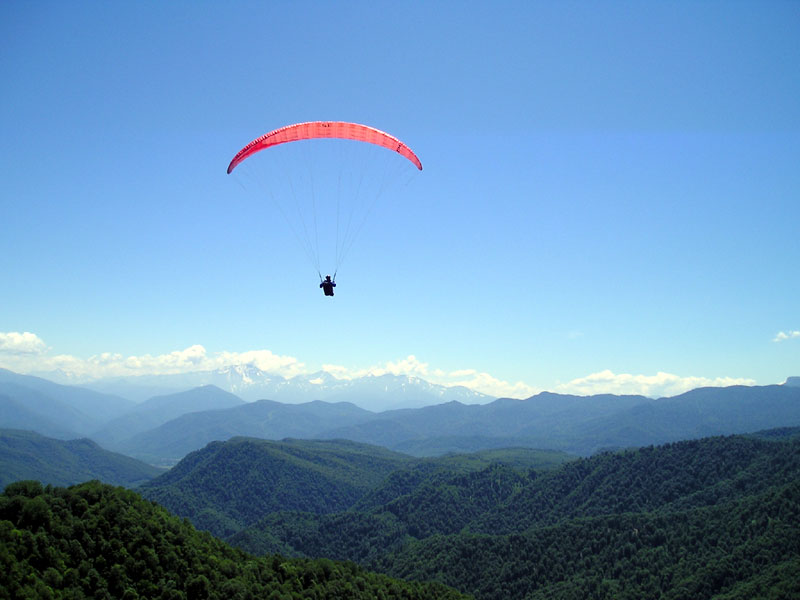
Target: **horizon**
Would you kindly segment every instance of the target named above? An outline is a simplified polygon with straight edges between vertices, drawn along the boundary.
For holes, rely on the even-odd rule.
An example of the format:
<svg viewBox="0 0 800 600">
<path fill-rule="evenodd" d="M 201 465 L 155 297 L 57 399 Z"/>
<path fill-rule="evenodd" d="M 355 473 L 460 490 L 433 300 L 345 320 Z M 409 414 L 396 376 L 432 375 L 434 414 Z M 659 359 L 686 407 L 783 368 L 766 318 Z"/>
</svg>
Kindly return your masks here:
<svg viewBox="0 0 800 600">
<path fill-rule="evenodd" d="M 279 376 L 324 371 L 345 379 L 372 373 L 406 374 L 440 385 L 459 385 L 495 397 L 528 397 L 540 391 L 668 396 L 701 386 L 776 384 L 800 371 L 799 238 L 800 206 L 800 4 L 772 1 L 639 3 L 617 0 L 602 4 L 469 1 L 403 5 L 391 2 L 173 3 L 0 4 L 0 74 L 6 88 L 0 98 L 0 161 L 4 166 L 0 232 L 0 366 L 21 373 L 61 370 L 74 376 L 174 372 L 248 362 Z M 288 124 L 320 120 L 356 121 L 387 132 L 412 148 L 425 168 L 421 172 L 401 157 L 410 179 L 375 194 L 338 274 L 335 299 L 323 297 L 317 278 L 337 263 L 325 255 L 315 264 L 279 202 L 291 200 L 292 179 L 270 175 L 258 187 L 244 177 L 252 163 L 306 172 L 290 143 L 257 154 L 226 174 L 231 159 L 248 141 Z M 312 182 L 311 204 L 323 207 L 309 239 L 334 237 L 332 193 L 321 172 Z M 397 154 L 377 147 L 377 157 L 392 165 Z M 381 179 L 371 163 L 364 164 L 364 179 Z M 328 157 L 347 146 L 328 139 Z"/>
<path fill-rule="evenodd" d="M 639 395 L 653 400 L 671 398 L 700 388 L 722 388 L 735 386 L 758 387 L 773 385 L 787 385 L 799 376 L 787 375 L 782 381 L 766 384 L 741 381 L 709 381 L 685 378 L 679 379 L 662 374 L 655 380 L 644 382 L 640 379 L 625 375 L 618 377 L 611 373 L 602 373 L 553 389 L 536 390 L 525 396 L 497 395 L 483 392 L 462 383 L 441 383 L 420 374 L 382 369 L 375 369 L 351 373 L 335 372 L 323 369 L 311 372 L 295 372 L 285 375 L 272 371 L 264 371 L 254 362 L 241 362 L 216 366 L 212 364 L 200 365 L 179 371 L 173 370 L 157 372 L 115 372 L 103 374 L 79 374 L 58 369 L 46 371 L 41 370 L 17 371 L 0 365 L 0 369 L 5 369 L 13 373 L 41 378 L 58 384 L 79 387 L 99 384 L 118 385 L 128 384 L 137 387 L 163 387 L 163 394 L 179 393 L 200 387 L 212 386 L 237 395 L 247 402 L 255 401 L 246 390 L 250 387 L 257 388 L 264 383 L 252 380 L 250 371 L 257 370 L 256 375 L 262 375 L 288 382 L 298 381 L 319 385 L 321 390 L 325 389 L 326 381 L 319 376 L 327 376 L 337 383 L 357 382 L 370 378 L 388 377 L 422 382 L 443 389 L 461 389 L 479 395 L 471 402 L 456 399 L 443 402 L 455 401 L 465 404 L 486 404 L 498 399 L 526 400 L 541 394 L 567 395 L 588 397 L 607 394 L 623 396 L 628 395 Z M 244 388 L 240 390 L 234 389 L 236 384 L 227 386 L 209 381 L 187 384 L 181 377 L 203 377 L 232 371 L 242 376 Z M 275 400 L 291 404 L 316 401 L 312 399 L 290 400 Z M 617 381 L 610 390 L 609 382 L 612 378 Z M 324 397 L 317 400 L 327 401 Z"/>
</svg>

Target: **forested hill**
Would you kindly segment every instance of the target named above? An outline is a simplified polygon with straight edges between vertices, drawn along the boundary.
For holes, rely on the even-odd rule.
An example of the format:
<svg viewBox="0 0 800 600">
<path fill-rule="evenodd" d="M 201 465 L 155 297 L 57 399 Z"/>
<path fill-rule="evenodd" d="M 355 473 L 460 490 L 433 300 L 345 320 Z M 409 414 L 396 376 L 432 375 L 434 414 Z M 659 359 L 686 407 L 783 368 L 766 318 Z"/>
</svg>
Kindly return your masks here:
<svg viewBox="0 0 800 600">
<path fill-rule="evenodd" d="M 31 431 L 0 429 L 0 489 L 14 481 L 32 479 L 56 485 L 68 485 L 95 479 L 99 479 L 111 484 L 133 486 L 158 476 L 163 470 L 123 455 L 104 450 L 91 440 L 85 438 L 66 441 L 43 436 Z"/>
<path fill-rule="evenodd" d="M 191 453 L 171 470 L 141 487 L 142 494 L 184 517 L 190 518 L 195 525 L 223 538 L 231 535 L 270 513 L 281 511 L 304 511 L 315 515 L 347 510 L 359 503 L 379 503 L 381 491 L 396 496 L 397 490 L 386 487 L 385 481 L 394 481 L 394 473 L 406 473 L 411 466 L 414 476 L 430 477 L 432 473 L 456 474 L 480 470 L 493 463 L 502 463 L 521 468 L 551 468 L 573 458 L 561 452 L 514 449 L 498 450 L 433 459 L 418 459 L 379 447 L 343 440 L 293 440 L 272 441 L 249 438 L 234 438 L 225 442 L 212 442 L 201 450 Z"/>
<path fill-rule="evenodd" d="M 772 486 L 800 479 L 800 441 L 770 442 L 740 435 L 689 441 L 616 453 L 607 453 L 565 463 L 561 467 L 547 471 L 519 470 L 496 464 L 468 473 L 441 468 L 436 462 L 415 464 L 394 472 L 348 513 L 380 516 L 380 525 L 389 524 L 416 538 L 465 532 L 493 535 L 518 533 L 579 518 L 634 512 L 674 511 L 714 505 L 762 492 Z M 343 547 L 339 534 L 342 529 L 340 515 L 323 515 L 311 520 L 303 515 L 304 527 L 293 528 L 283 523 L 294 520 L 296 512 L 269 516 L 246 532 L 251 544 L 258 539 L 258 532 L 291 532 L 291 540 L 283 538 L 297 553 L 310 554 L 324 548 Z M 361 561 L 364 548 L 355 540 L 350 553 L 336 556 Z M 256 551 L 270 548 L 246 544 L 242 545 Z M 337 518 L 340 526 L 330 528 L 329 523 Z M 322 532 L 332 533 L 330 540 Z"/>
<path fill-rule="evenodd" d="M 729 436 L 688 441 L 615 453 L 608 453 L 568 463 L 557 471 L 544 474 L 516 493 L 508 502 L 470 524 L 471 531 L 496 534 L 521 532 L 533 527 L 552 524 L 575 518 L 632 512 L 673 511 L 713 505 L 762 492 L 769 487 L 800 479 L 800 440 L 781 442 L 764 441 L 744 436 Z"/>
<path fill-rule="evenodd" d="M 480 600 L 544 600 L 596 598 L 619 600 L 654 598 L 689 600 L 708 598 L 720 600 L 787 599 L 800 598 L 800 480 L 772 487 L 761 493 L 707 507 L 678 511 L 627 513 L 566 521 L 558 525 L 531 529 L 519 534 L 497 535 L 464 534 L 432 537 L 414 542 L 378 560 L 373 566 L 395 576 L 438 580 L 474 594 Z"/>
<path fill-rule="evenodd" d="M 638 598 L 651 597 L 696 598 L 731 592 L 735 598 L 770 597 L 752 593 L 752 589 L 777 590 L 800 583 L 800 439 L 769 441 L 751 436 L 716 437 L 600 455 L 568 462 L 549 472 L 526 471 L 496 464 L 466 474 L 426 469 L 421 463 L 395 472 L 351 511 L 320 515 L 294 512 L 274 513 L 232 537 L 231 542 L 255 552 L 279 550 L 289 554 L 349 559 L 394 575 L 433 578 L 487 600 L 518 598 Z"/>
<path fill-rule="evenodd" d="M 261 515 L 280 510 L 303 510 L 321 514 L 346 509 L 393 471 L 408 463 L 410 457 L 377 447 L 345 441 L 322 441 L 284 440 L 280 442 L 250 438 L 234 438 L 225 442 L 213 442 L 201 450 L 191 453 L 172 469 L 160 477 L 142 486 L 143 495 L 192 520 L 199 527 L 224 537 L 255 521 Z"/>
<path fill-rule="evenodd" d="M 171 515 L 164 509 L 143 499 L 134 492 L 90 481 L 71 488 L 43 488 L 39 483 L 28 481 L 10 484 L 0 498 L 0 596 L 7 598 L 156 598 L 175 600 L 206 598 L 224 600 L 236 598 L 295 599 L 347 598 L 352 599 L 454 599 L 466 597 L 439 584 L 398 581 L 383 575 L 368 572 L 352 563 L 339 563 L 328 560 L 289 559 L 279 556 L 257 558 L 235 549 L 205 533 L 198 532 L 186 521 Z"/>
</svg>

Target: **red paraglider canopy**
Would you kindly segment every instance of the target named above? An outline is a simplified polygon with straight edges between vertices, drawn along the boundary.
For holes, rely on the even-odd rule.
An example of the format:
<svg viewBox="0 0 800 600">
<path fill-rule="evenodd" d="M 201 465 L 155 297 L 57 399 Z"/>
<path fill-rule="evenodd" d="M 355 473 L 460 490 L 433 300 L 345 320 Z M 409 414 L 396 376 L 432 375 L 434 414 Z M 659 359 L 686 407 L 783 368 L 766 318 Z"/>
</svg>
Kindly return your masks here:
<svg viewBox="0 0 800 600">
<path fill-rule="evenodd" d="M 238 164 L 254 153 L 279 144 L 307 139 L 324 138 L 334 138 L 361 141 L 381 146 L 396 152 L 408 159 L 420 170 L 422 170 L 421 162 L 414 152 L 405 144 L 389 134 L 374 128 L 356 123 L 333 121 L 319 121 L 294 124 L 283 127 L 270 132 L 252 141 L 239 151 L 228 166 L 227 173 L 230 174 Z"/>
</svg>

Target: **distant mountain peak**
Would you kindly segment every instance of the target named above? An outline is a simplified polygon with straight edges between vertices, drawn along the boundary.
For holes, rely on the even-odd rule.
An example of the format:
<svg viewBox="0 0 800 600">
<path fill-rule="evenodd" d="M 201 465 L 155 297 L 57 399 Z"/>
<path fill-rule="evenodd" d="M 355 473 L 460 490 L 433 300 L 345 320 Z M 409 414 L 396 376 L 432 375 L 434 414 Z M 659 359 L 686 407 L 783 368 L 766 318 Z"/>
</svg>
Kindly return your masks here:
<svg viewBox="0 0 800 600">
<path fill-rule="evenodd" d="M 248 401 L 267 399 L 285 403 L 304 403 L 316 400 L 332 402 L 348 401 L 367 409 L 376 411 L 399 408 L 414 408 L 456 400 L 466 404 L 485 403 L 495 399 L 462 386 L 445 386 L 430 383 L 419 377 L 386 373 L 378 375 L 370 374 L 354 379 L 340 379 L 330 372 L 322 370 L 289 378 L 263 371 L 251 362 L 213 370 L 171 375 L 156 375 L 100 380 L 92 383 L 91 387 L 108 391 L 118 386 L 120 396 L 138 387 L 151 392 L 147 397 L 170 395 L 182 390 L 194 389 L 206 386 L 212 386 Z"/>
</svg>

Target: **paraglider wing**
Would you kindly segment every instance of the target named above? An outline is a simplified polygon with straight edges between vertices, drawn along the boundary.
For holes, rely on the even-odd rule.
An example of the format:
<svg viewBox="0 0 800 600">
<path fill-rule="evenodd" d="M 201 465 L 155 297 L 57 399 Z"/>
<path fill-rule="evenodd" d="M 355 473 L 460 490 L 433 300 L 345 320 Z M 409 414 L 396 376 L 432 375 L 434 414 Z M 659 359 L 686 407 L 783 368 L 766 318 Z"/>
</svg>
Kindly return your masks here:
<svg viewBox="0 0 800 600">
<path fill-rule="evenodd" d="M 389 134 L 374 128 L 356 123 L 332 121 L 318 121 L 295 124 L 283 127 L 270 132 L 252 141 L 239 151 L 228 166 L 227 173 L 230 174 L 238 164 L 253 154 L 265 149 L 279 144 L 307 139 L 324 138 L 334 138 L 361 141 L 381 146 L 396 152 L 408 159 L 421 171 L 422 164 L 414 152 L 404 143 Z"/>
</svg>

